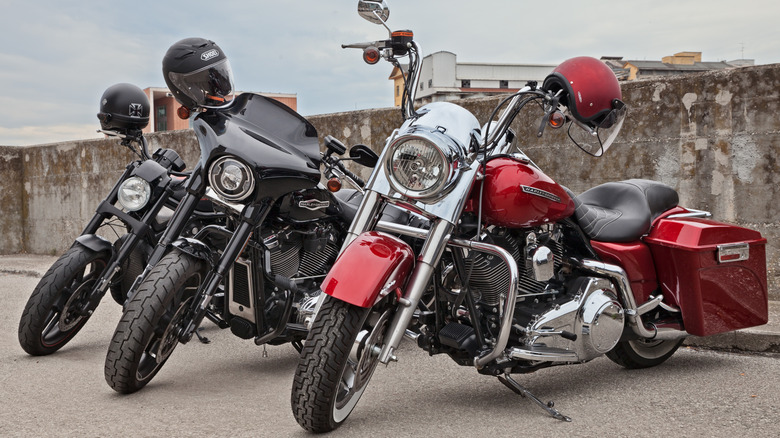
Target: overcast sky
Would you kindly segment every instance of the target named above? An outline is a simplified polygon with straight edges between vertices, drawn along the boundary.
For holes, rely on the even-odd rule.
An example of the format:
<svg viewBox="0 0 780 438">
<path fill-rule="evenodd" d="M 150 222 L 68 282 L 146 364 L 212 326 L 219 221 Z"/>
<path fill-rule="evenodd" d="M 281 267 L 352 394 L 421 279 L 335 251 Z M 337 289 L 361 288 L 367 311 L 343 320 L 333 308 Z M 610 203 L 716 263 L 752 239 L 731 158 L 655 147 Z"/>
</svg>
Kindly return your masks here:
<svg viewBox="0 0 780 438">
<path fill-rule="evenodd" d="M 256 0 L 122 1 L 2 0 L 3 23 L 0 37 L 0 145 L 26 145 L 96 137 L 98 101 L 106 87 L 119 82 L 130 82 L 142 88 L 164 85 L 160 62 L 169 45 L 183 38 L 198 36 L 214 40 L 230 58 L 238 90 L 297 93 L 299 111 L 303 116 L 367 108 L 392 106 L 391 66 L 384 62 L 371 66 L 363 63 L 359 50 L 342 50 L 339 44 L 387 38 L 385 30 L 358 17 L 355 0 Z M 626 59 L 655 60 L 682 51 L 701 51 L 704 61 L 754 59 L 757 64 L 780 63 L 780 3 L 776 0 L 557 0 L 553 1 L 495 0 L 387 0 L 391 10 L 389 24 L 392 29 L 412 29 L 425 54 L 446 50 L 457 54 L 459 62 L 493 62 L 554 64 L 574 56 L 622 56 Z"/>
</svg>

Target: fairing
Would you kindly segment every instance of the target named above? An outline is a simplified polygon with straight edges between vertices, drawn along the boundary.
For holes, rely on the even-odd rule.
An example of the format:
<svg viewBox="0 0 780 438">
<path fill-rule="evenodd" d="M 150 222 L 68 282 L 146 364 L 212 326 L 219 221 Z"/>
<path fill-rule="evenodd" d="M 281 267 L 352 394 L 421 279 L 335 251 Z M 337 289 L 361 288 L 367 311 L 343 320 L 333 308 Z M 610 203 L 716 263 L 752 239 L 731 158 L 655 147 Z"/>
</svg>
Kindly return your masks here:
<svg viewBox="0 0 780 438">
<path fill-rule="evenodd" d="M 257 182 L 256 192 L 259 196 L 276 198 L 291 191 L 315 187 L 320 178 L 320 155 L 316 129 L 300 115 L 280 102 L 256 94 L 244 93 L 235 98 L 229 107 L 211 110 L 198 115 L 193 121 L 194 129 L 200 145 L 204 171 L 208 170 L 210 163 L 217 158 L 227 154 L 237 157 L 253 168 Z"/>
</svg>

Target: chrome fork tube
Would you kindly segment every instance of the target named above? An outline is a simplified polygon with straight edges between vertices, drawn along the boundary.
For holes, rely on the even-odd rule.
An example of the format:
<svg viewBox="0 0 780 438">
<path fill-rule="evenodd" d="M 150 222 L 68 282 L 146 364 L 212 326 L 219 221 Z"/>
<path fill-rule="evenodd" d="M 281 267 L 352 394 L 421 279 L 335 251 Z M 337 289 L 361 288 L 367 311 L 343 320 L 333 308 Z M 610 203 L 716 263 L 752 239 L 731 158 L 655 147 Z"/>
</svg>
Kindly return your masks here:
<svg viewBox="0 0 780 438">
<path fill-rule="evenodd" d="M 381 205 L 380 200 L 380 196 L 377 192 L 370 190 L 366 190 L 362 201 L 351 224 L 340 251 L 341 252 L 356 238 L 362 233 L 372 227 L 376 220 Z"/>
<path fill-rule="evenodd" d="M 386 364 L 394 358 L 393 354 L 403 337 L 416 309 L 417 305 L 428 285 L 436 265 L 442 257 L 454 225 L 444 220 L 436 220 L 429 232 L 428 237 L 417 259 L 417 263 L 406 287 L 407 294 L 404 300 L 401 300 L 399 307 L 388 330 L 389 337 L 379 356 L 379 361 Z"/>
</svg>

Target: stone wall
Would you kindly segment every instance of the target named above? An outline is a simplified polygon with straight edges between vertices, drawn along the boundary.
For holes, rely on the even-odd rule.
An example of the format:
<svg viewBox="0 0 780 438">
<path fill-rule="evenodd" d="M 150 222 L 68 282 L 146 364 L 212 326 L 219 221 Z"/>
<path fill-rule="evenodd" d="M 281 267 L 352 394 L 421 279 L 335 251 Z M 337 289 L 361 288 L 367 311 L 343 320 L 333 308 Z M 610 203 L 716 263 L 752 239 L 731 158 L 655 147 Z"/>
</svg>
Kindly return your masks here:
<svg viewBox="0 0 780 438">
<path fill-rule="evenodd" d="M 768 238 L 768 265 L 770 273 L 770 291 L 780 291 L 780 244 L 780 117 L 780 68 L 779 64 L 623 83 L 624 101 L 629 105 L 629 114 L 618 140 L 603 158 L 592 158 L 575 147 L 563 131 L 547 130 L 542 139 L 536 138 L 540 112 L 532 109 L 514 125 L 521 148 L 554 179 L 578 193 L 603 182 L 632 178 L 654 179 L 676 187 L 683 206 L 711 211 L 715 219 L 758 229 Z M 27 147 L 0 147 L 0 170 L 4 177 L 0 185 L 0 201 L 4 207 L 0 223 L 0 254 L 24 252 L 54 254 L 66 249 L 91 216 L 95 207 L 121 173 L 132 155 L 114 139 L 103 139 Z M 330 134 L 349 144 L 363 143 L 379 151 L 390 134 L 401 122 L 400 109 L 388 108 L 308 117 L 323 137 Z M 162 145 L 176 149 L 190 166 L 197 161 L 197 144 L 190 130 L 149 134 L 150 150 Z M 459 101 L 484 123 L 500 98 L 485 98 Z M 353 169 L 365 179 L 370 173 L 368 169 Z"/>
</svg>

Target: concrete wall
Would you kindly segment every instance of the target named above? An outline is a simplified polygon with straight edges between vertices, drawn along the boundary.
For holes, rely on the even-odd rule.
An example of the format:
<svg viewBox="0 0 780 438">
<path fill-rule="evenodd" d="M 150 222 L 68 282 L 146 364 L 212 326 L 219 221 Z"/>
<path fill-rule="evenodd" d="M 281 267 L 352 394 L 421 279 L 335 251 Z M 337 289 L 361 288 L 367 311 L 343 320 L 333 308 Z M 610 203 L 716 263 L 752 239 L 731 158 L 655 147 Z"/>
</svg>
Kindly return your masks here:
<svg viewBox="0 0 780 438">
<path fill-rule="evenodd" d="M 632 178 L 646 178 L 661 181 L 679 190 L 682 205 L 711 211 L 716 219 L 758 229 L 769 239 L 768 260 L 771 291 L 780 291 L 780 244 L 780 90 L 780 64 L 632 82 L 623 84 L 624 101 L 629 105 L 629 115 L 618 140 L 603 158 L 596 159 L 582 153 L 568 139 L 564 131 L 547 130 L 542 139 L 536 137 L 540 112 L 532 109 L 515 126 L 522 149 L 554 179 L 578 193 L 603 182 Z M 106 139 L 19 148 L 0 147 L 0 199 L 3 210 L 0 219 L 0 253 L 58 253 L 67 248 L 91 216 L 95 207 L 121 173 L 131 156 L 116 140 Z M 363 143 L 379 151 L 387 137 L 401 122 L 400 109 L 387 108 L 308 117 L 323 137 L 330 134 L 349 144 Z M 190 130 L 150 134 L 151 148 L 164 144 L 177 150 L 189 165 L 197 162 L 197 146 Z M 460 101 L 484 123 L 500 98 L 485 98 Z M 368 169 L 355 169 L 365 179 L 370 175 Z"/>
</svg>

